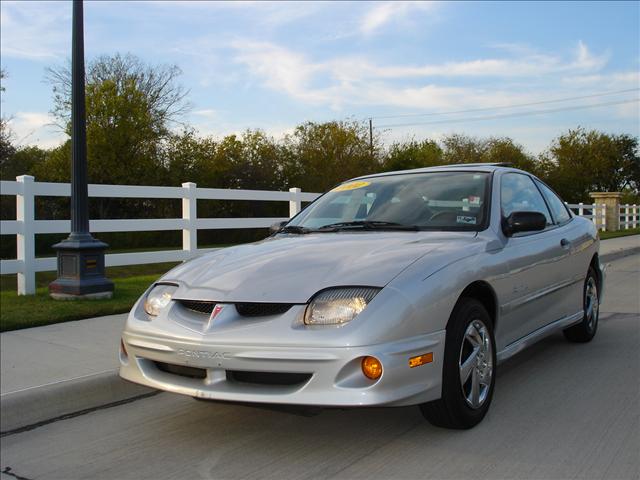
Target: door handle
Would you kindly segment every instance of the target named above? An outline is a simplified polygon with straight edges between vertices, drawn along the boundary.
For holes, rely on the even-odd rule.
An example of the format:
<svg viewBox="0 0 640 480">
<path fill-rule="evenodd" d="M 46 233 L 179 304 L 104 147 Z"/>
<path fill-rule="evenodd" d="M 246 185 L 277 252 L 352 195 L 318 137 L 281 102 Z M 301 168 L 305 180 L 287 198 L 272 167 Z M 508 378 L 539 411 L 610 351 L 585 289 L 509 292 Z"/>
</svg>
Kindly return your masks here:
<svg viewBox="0 0 640 480">
<path fill-rule="evenodd" d="M 569 247 L 571 242 L 565 238 L 563 238 L 562 240 L 561 238 L 560 245 L 564 248 Z"/>
</svg>

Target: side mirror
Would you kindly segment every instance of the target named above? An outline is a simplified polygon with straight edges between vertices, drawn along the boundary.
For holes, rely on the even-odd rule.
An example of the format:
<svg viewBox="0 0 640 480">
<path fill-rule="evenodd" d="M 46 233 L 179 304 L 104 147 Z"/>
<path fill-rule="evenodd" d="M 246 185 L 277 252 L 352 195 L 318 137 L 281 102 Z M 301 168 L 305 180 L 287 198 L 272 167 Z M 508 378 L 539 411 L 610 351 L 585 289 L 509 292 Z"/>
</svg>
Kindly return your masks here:
<svg viewBox="0 0 640 480">
<path fill-rule="evenodd" d="M 274 234 L 280 231 L 282 227 L 288 223 L 288 221 L 281 221 L 283 222 L 278 222 L 271 225 L 269 229 L 270 233 L 270 234 Z"/>
<path fill-rule="evenodd" d="M 525 211 L 517 211 L 511 213 L 507 218 L 503 220 L 503 231 L 505 235 L 509 237 L 519 232 L 539 231 L 546 228 L 546 219 L 545 215 L 539 212 Z"/>
</svg>

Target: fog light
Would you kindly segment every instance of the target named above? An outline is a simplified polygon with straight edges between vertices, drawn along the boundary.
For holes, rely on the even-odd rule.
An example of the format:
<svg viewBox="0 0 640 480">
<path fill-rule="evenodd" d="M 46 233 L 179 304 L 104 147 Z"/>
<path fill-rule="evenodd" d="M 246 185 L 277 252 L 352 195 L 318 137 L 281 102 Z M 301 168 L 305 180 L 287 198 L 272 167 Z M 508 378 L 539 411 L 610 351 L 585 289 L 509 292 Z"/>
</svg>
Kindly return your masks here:
<svg viewBox="0 0 640 480">
<path fill-rule="evenodd" d="M 362 364 L 362 371 L 366 377 L 373 380 L 377 380 L 382 374 L 382 365 L 380 361 L 376 358 L 371 356 L 363 357 Z"/>
</svg>

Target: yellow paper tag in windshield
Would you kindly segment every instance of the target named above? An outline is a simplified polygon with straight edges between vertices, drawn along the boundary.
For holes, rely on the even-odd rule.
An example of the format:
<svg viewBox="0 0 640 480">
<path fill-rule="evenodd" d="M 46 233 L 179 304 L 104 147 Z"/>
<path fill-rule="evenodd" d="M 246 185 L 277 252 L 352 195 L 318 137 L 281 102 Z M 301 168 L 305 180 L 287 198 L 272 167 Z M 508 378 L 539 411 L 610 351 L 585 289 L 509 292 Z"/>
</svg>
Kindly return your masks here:
<svg viewBox="0 0 640 480">
<path fill-rule="evenodd" d="M 368 186 L 372 182 L 364 181 L 353 181 L 355 182 L 351 182 L 340 185 L 332 190 L 334 192 L 347 191 L 362 188 Z"/>
</svg>

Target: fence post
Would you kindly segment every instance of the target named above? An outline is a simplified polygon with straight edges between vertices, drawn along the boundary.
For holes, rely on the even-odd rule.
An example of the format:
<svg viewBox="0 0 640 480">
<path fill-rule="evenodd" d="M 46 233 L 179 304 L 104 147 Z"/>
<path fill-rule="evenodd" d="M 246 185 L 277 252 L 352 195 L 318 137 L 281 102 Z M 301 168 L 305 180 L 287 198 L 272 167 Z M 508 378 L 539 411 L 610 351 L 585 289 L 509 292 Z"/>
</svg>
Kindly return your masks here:
<svg viewBox="0 0 640 480">
<path fill-rule="evenodd" d="M 581 216 L 584 214 L 584 206 L 583 202 L 580 202 L 578 205 L 578 215 Z"/>
<path fill-rule="evenodd" d="M 195 255 L 197 251 L 197 194 L 196 196 L 197 187 L 196 183 L 190 182 L 182 183 L 183 190 L 185 189 L 184 195 L 182 201 L 182 218 L 187 223 L 186 228 L 182 229 L 183 237 L 183 251 L 189 252 L 189 258 Z"/>
<path fill-rule="evenodd" d="M 22 184 L 22 191 L 16 195 L 16 220 L 21 223 L 21 233 L 17 235 L 17 260 L 22 261 L 22 271 L 17 274 L 17 291 L 18 295 L 32 295 L 36 293 L 35 282 L 35 244 L 34 223 L 35 219 L 34 198 L 34 177 L 28 175 L 16 176 L 16 180 Z"/>
<path fill-rule="evenodd" d="M 637 216 L 637 207 L 635 203 L 632 208 L 633 227 L 633 228 L 637 228 L 639 223 L 639 220 Z"/>
<path fill-rule="evenodd" d="M 629 229 L 630 228 L 629 219 L 629 215 L 630 211 L 629 204 L 625 204 L 624 212 L 625 222 L 625 229 Z"/>
<path fill-rule="evenodd" d="M 296 215 L 301 211 L 301 202 L 300 198 L 298 194 L 301 193 L 301 189 L 296 187 L 288 189 L 293 195 L 294 199 L 289 201 L 289 217 L 291 218 Z"/>
</svg>

